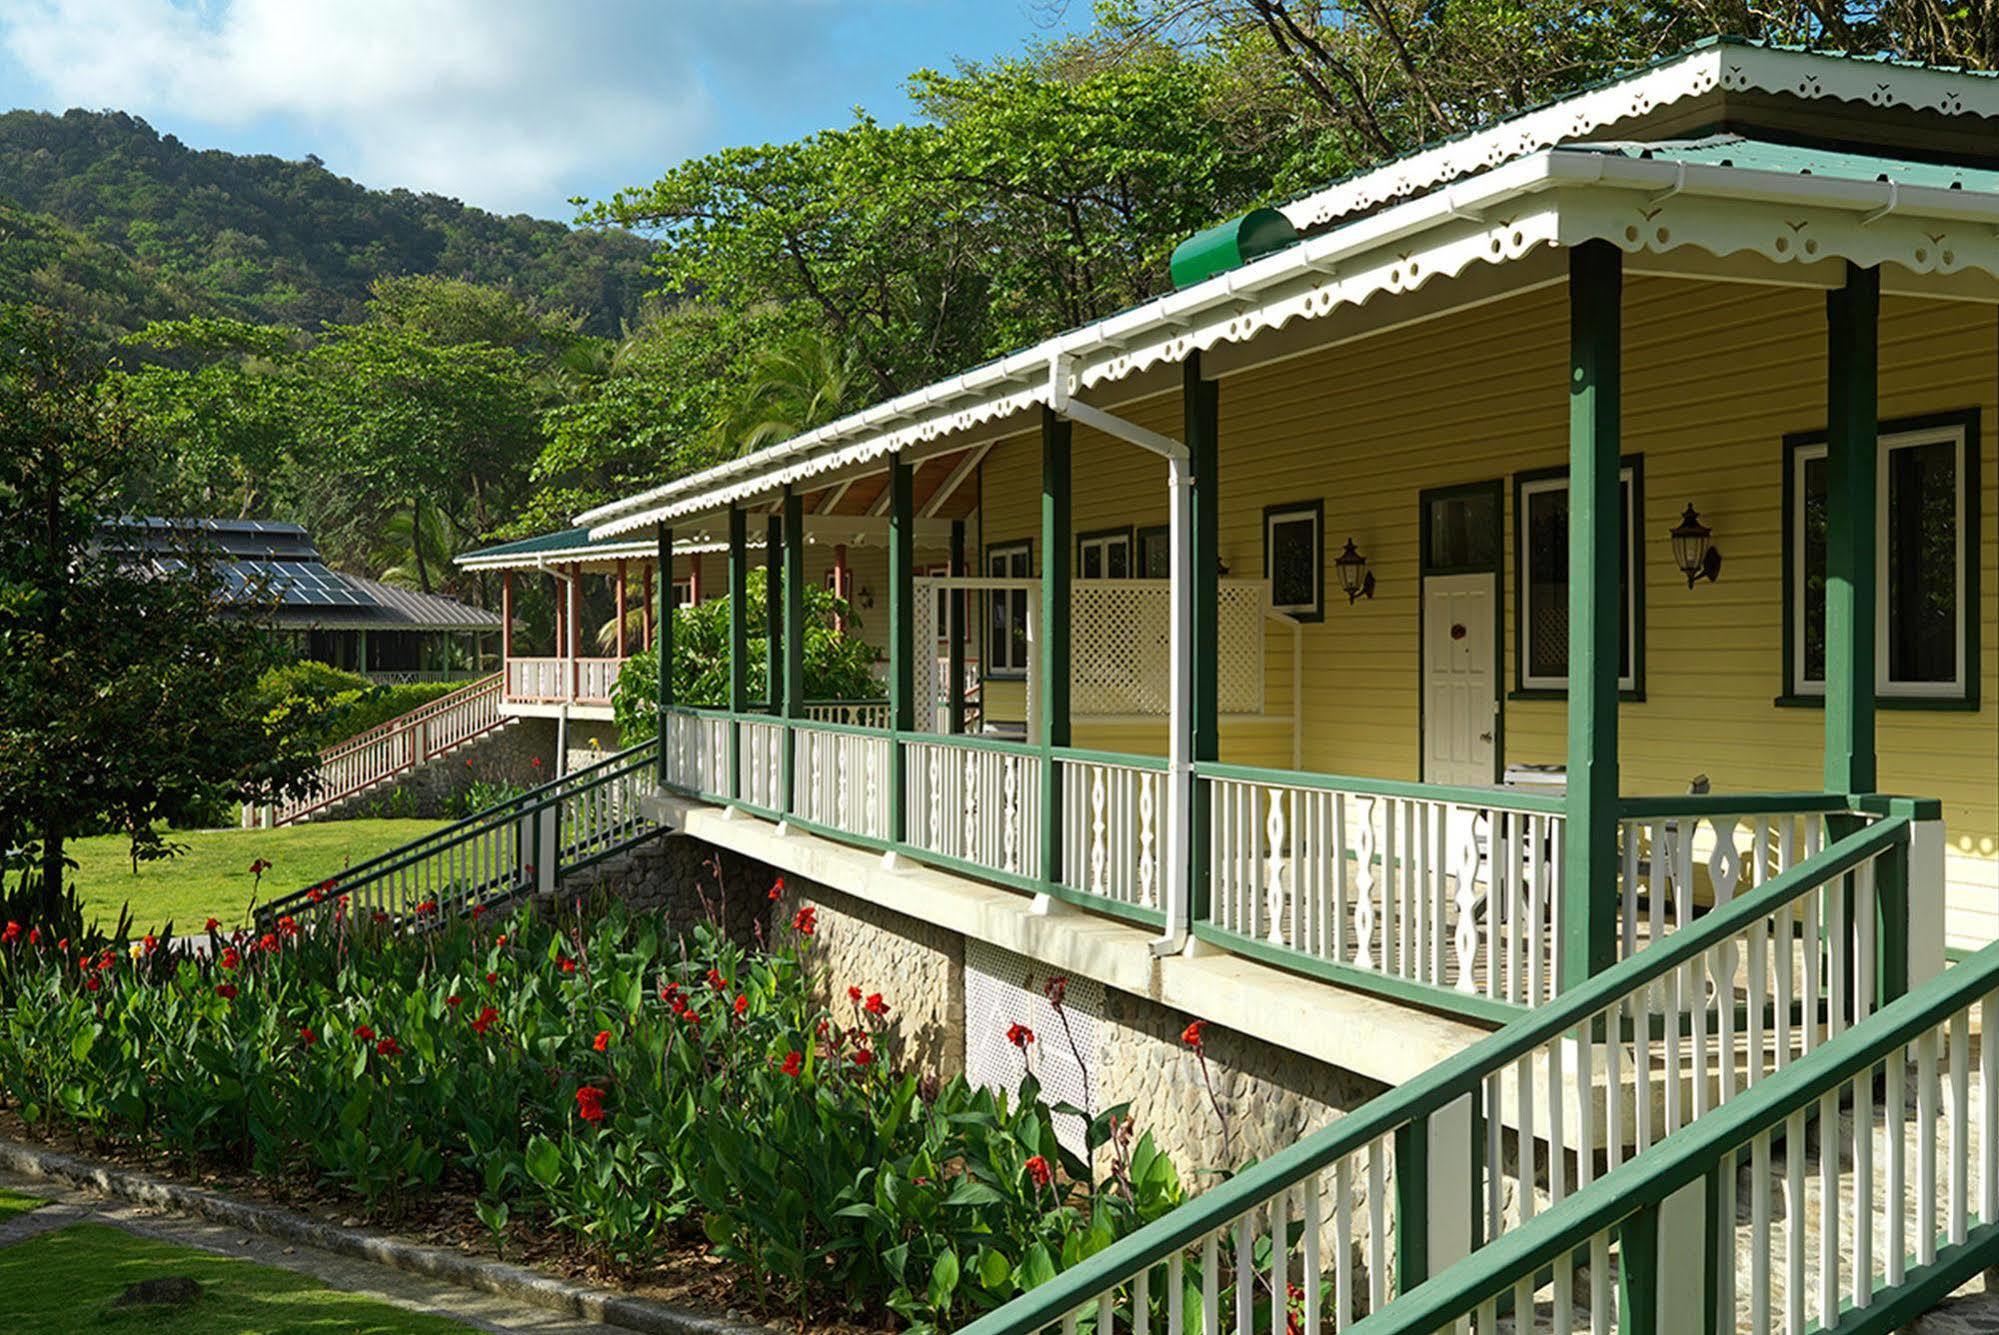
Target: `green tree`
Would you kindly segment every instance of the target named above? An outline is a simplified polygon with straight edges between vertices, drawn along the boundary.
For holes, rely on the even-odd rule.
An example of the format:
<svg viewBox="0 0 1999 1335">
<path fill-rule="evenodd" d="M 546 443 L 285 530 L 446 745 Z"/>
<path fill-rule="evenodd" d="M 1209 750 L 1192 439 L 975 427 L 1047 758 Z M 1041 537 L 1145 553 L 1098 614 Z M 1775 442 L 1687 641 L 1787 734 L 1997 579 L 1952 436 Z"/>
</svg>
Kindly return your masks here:
<svg viewBox="0 0 1999 1335">
<path fill-rule="evenodd" d="M 715 452 L 722 458 L 745 453 L 785 440 L 835 418 L 847 409 L 861 407 L 860 372 L 857 353 L 820 329 L 805 328 L 756 349 L 750 356 L 747 377 L 713 428 Z"/>
<path fill-rule="evenodd" d="M 0 306 L 0 662 L 0 845 L 38 888 L 41 912 L 52 920 L 62 897 L 68 838 L 106 826 L 127 832 L 136 859 L 171 853 L 160 829 L 213 810 L 218 802 L 283 796 L 305 790 L 318 764 L 301 719 L 259 711 L 254 697 L 258 675 L 281 655 L 256 607 L 232 602 L 196 547 L 176 565 L 142 561 L 95 540 L 100 518 L 117 505 L 120 485 L 140 466 L 141 445 L 119 387 L 49 312 Z"/>
</svg>

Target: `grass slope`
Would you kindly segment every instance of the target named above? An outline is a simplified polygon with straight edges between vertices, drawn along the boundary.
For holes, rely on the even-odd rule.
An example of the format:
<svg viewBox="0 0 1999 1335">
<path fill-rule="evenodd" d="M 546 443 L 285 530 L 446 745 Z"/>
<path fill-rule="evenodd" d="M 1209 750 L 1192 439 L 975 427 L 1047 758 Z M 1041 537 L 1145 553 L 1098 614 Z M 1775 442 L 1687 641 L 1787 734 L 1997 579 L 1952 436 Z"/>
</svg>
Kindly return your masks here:
<svg viewBox="0 0 1999 1335">
<path fill-rule="evenodd" d="M 11 1331 L 143 1331 L 150 1335 L 423 1335 L 444 1335 L 469 1329 L 456 1322 L 395 1307 L 325 1287 L 302 1275 L 137 1236 L 103 1225 L 78 1224 L 0 1249 L 0 1329 Z M 131 1283 L 169 1276 L 187 1276 L 204 1285 L 203 1299 L 186 1307 L 141 1306 L 116 1310 L 110 1305 Z"/>
<path fill-rule="evenodd" d="M 0 1222 L 28 1212 L 46 1203 L 43 1198 L 28 1195 L 0 1188 Z"/>
<path fill-rule="evenodd" d="M 124 836 L 105 836 L 74 841 L 66 847 L 77 863 L 76 884 L 87 911 L 95 911 L 106 930 L 114 925 L 122 905 L 130 901 L 136 931 L 157 928 L 171 920 L 177 932 L 197 931 L 210 915 L 231 926 L 243 921 L 254 891 L 265 901 L 294 892 L 423 835 L 443 823 L 426 819 L 328 821 L 270 830 L 218 830 L 175 833 L 169 838 L 187 851 L 169 860 L 142 864 L 133 873 Z M 259 858 L 270 862 L 259 889 L 249 867 Z"/>
</svg>

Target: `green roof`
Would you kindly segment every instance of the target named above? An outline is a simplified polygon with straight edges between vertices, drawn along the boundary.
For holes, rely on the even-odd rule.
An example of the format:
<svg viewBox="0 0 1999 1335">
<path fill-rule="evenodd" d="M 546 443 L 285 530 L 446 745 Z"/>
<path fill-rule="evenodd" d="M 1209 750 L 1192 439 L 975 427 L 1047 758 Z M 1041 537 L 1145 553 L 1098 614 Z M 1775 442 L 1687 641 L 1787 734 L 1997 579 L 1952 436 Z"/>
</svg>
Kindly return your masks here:
<svg viewBox="0 0 1999 1335">
<path fill-rule="evenodd" d="M 527 557 L 545 553 L 629 547 L 642 540 L 626 537 L 591 541 L 588 527 L 574 527 L 461 553 L 456 559 L 459 564 L 469 560 L 510 557 Z"/>
<path fill-rule="evenodd" d="M 1563 150 L 1611 153 L 1634 159 L 1649 159 L 1846 180 L 1894 182 L 1900 185 L 1988 193 L 1999 192 L 1999 171 L 1852 151 L 1777 143 L 1733 135 L 1719 135 L 1699 140 L 1657 141 L 1581 142 L 1561 145 Z"/>
</svg>

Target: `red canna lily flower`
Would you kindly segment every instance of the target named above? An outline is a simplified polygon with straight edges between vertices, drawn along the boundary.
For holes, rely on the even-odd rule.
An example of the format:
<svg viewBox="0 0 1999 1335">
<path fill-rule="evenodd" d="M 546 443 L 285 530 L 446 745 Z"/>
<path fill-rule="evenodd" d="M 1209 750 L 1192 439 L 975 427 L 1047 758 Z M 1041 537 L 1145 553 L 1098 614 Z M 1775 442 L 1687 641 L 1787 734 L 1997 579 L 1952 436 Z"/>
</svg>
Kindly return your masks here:
<svg viewBox="0 0 1999 1335">
<path fill-rule="evenodd" d="M 471 918 L 476 920 L 483 916 L 486 910 L 486 905 L 482 904 L 477 904 L 471 909 L 470 914 Z"/>
<path fill-rule="evenodd" d="M 264 858 L 259 857 L 250 864 L 249 871 L 254 877 L 259 877 L 266 871 L 270 870 L 273 864 Z"/>
<path fill-rule="evenodd" d="M 279 918 L 277 924 L 280 934 L 287 936 L 296 936 L 299 931 L 299 926 L 295 919 L 287 915 Z"/>
<path fill-rule="evenodd" d="M 366 1023 L 355 1026 L 353 1033 L 355 1037 L 365 1042 L 372 1040 L 376 1037 L 375 1031 Z"/>
<path fill-rule="evenodd" d="M 315 1045 L 318 1040 L 317 1034 L 308 1026 L 301 1026 L 299 1030 L 299 1037 L 302 1044 L 308 1047 Z"/>
<path fill-rule="evenodd" d="M 238 994 L 238 989 L 232 984 L 224 983 L 216 986 L 214 990 L 217 995 L 225 999 L 234 999 Z"/>
<path fill-rule="evenodd" d="M 1035 1155 L 1028 1159 L 1025 1166 L 1028 1173 L 1037 1188 L 1048 1186 L 1052 1179 L 1052 1171 L 1047 1160 L 1042 1155 Z"/>
<path fill-rule="evenodd" d="M 462 1004 L 462 998 L 458 995 L 454 994 L 447 997 L 447 1006 L 454 1009 L 458 1007 Z"/>
<path fill-rule="evenodd" d="M 212 935 L 218 932 L 220 927 L 219 920 L 213 917 L 209 917 L 205 922 L 204 929 L 206 933 Z"/>
<path fill-rule="evenodd" d="M 878 1016 L 885 1015 L 890 1009 L 880 993 L 873 993 L 868 995 L 862 1008 L 867 1013 Z"/>
<path fill-rule="evenodd" d="M 320 887 L 314 886 L 308 892 L 308 897 L 309 901 L 316 904 L 322 902 L 326 896 L 324 892 Z"/>
<path fill-rule="evenodd" d="M 19 939 L 23 931 L 23 927 L 19 922 L 10 920 L 5 926 L 4 930 L 0 930 L 0 944 L 10 945 Z"/>
<path fill-rule="evenodd" d="M 800 909 L 794 917 L 793 924 L 793 929 L 801 935 L 808 936 L 813 935 L 816 929 L 816 908 L 809 905 Z"/>
<path fill-rule="evenodd" d="M 603 1091 L 591 1086 L 580 1086 L 575 1093 L 578 1116 L 583 1120 L 593 1123 L 601 1122 L 604 1118 Z"/>
<path fill-rule="evenodd" d="M 1030 1044 L 1035 1041 L 1035 1035 L 1032 1029 L 1015 1021 L 1006 1032 L 1006 1039 L 1012 1045 L 1023 1050 Z"/>
<path fill-rule="evenodd" d="M 482 1008 L 478 1016 L 471 1021 L 471 1026 L 476 1033 L 484 1035 L 499 1017 L 497 1010 L 489 1005 Z"/>
<path fill-rule="evenodd" d="M 397 1040 L 391 1036 L 384 1036 L 376 1043 L 376 1053 L 385 1058 L 391 1058 L 401 1055 L 402 1050 Z"/>
<path fill-rule="evenodd" d="M 258 941 L 257 948 L 266 953 L 275 954 L 280 952 L 281 946 L 277 936 L 266 932 Z"/>
<path fill-rule="evenodd" d="M 850 1001 L 858 1005 L 862 1001 L 863 997 L 862 989 L 857 986 L 850 986 L 847 989 L 847 994 Z"/>
<path fill-rule="evenodd" d="M 101 986 L 101 980 L 97 975 L 93 974 L 86 977 L 83 984 L 86 991 L 95 992 L 99 990 Z"/>
<path fill-rule="evenodd" d="M 30 946 L 35 946 L 39 944 L 40 938 L 40 932 L 38 927 L 34 928 L 30 928 L 27 934 L 27 939 Z"/>
<path fill-rule="evenodd" d="M 156 952 L 159 946 L 158 938 L 151 933 L 145 935 L 141 943 L 144 954 L 150 955 Z"/>
<path fill-rule="evenodd" d="M 240 952 L 234 946 L 224 947 L 219 958 L 219 962 L 222 968 L 229 970 L 233 970 L 239 967 L 241 960 Z"/>
<path fill-rule="evenodd" d="M 781 1068 L 781 1072 L 785 1075 L 796 1078 L 802 1073 L 802 1053 L 796 1050 L 791 1050 L 788 1054 Z"/>
<path fill-rule="evenodd" d="M 485 976 L 486 983 L 490 985 L 497 983 L 499 976 L 497 972 L 493 971 L 489 971 Z"/>
<path fill-rule="evenodd" d="M 775 880 L 768 894 L 768 899 L 773 902 L 779 899 L 785 887 L 785 879 L 780 875 Z"/>
<path fill-rule="evenodd" d="M 738 994 L 733 1003 L 733 1008 L 735 1015 L 742 1016 L 746 1012 L 748 1005 L 747 997 L 743 994 Z"/>
<path fill-rule="evenodd" d="M 570 975 L 575 973 L 577 967 L 576 962 L 572 959 L 565 957 L 559 960 L 559 968 L 562 973 L 566 975 Z"/>
<path fill-rule="evenodd" d="M 419 903 L 416 911 L 419 916 L 427 916 L 436 912 L 438 905 L 434 899 L 427 899 Z"/>
<path fill-rule="evenodd" d="M 874 1054 L 866 1048 L 859 1048 L 852 1054 L 852 1059 L 856 1065 L 865 1067 L 871 1065 L 874 1059 Z"/>
<path fill-rule="evenodd" d="M 601 1052 L 607 1051 L 611 1041 L 611 1030 L 601 1030 L 596 1035 L 593 1041 L 594 1051 Z"/>
<path fill-rule="evenodd" d="M 709 986 L 716 991 L 725 991 L 727 987 L 726 981 L 716 969 L 711 968 L 708 972 L 707 979 Z"/>
<path fill-rule="evenodd" d="M 1204 1049 L 1204 1039 L 1205 1021 L 1196 1020 L 1192 1022 L 1183 1030 L 1182 1041 L 1189 1048 L 1197 1052 Z"/>
</svg>

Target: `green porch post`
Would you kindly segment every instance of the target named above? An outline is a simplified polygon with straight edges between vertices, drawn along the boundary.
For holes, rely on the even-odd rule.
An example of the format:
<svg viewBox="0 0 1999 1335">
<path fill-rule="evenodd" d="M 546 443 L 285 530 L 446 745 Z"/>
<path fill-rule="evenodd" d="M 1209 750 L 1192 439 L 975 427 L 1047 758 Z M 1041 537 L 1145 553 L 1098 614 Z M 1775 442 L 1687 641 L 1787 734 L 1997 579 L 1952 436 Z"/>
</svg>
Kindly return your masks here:
<svg viewBox="0 0 1999 1335">
<path fill-rule="evenodd" d="M 1191 758 L 1195 765 L 1219 761 L 1219 512 L 1218 446 L 1219 382 L 1202 378 L 1199 352 L 1189 356 L 1183 374 L 1184 432 L 1191 476 L 1192 614 L 1193 673 Z M 1188 847 L 1189 924 L 1203 922 L 1209 914 L 1210 873 L 1211 793 L 1198 775 L 1192 785 Z"/>
<path fill-rule="evenodd" d="M 889 839 L 900 844 L 905 836 L 905 765 L 900 735 L 915 729 L 914 543 L 913 468 L 903 462 L 899 454 L 892 459 L 890 477 L 889 601 L 890 605 L 889 674 L 890 727 L 896 735 L 889 746 Z"/>
<path fill-rule="evenodd" d="M 662 580 L 657 625 L 657 655 L 658 753 L 657 768 L 659 780 L 663 785 L 668 776 L 667 729 L 668 712 L 674 704 L 673 671 L 673 604 L 670 579 Z M 656 559 L 661 570 L 671 572 L 673 557 L 673 529 L 662 522 L 656 530 Z"/>
<path fill-rule="evenodd" d="M 1063 811 L 1059 768 L 1053 752 L 1070 744 L 1070 697 L 1071 603 L 1070 570 L 1072 423 L 1044 406 L 1042 418 L 1042 564 L 1040 602 L 1041 641 L 1036 652 L 1038 727 L 1041 752 L 1041 879 L 1052 884 L 1061 881 L 1060 853 Z"/>
<path fill-rule="evenodd" d="M 1609 242 L 1588 241 L 1570 250 L 1571 364 L 1570 375 L 1569 590 L 1566 812 L 1559 967 L 1560 985 L 1571 987 L 1615 962 L 1618 882 L 1618 715 L 1621 641 L 1620 543 L 1624 542 L 1620 478 L 1621 252 Z"/>
<path fill-rule="evenodd" d="M 783 555 L 783 530 L 781 517 L 774 513 L 767 519 L 765 551 L 766 634 L 767 638 L 765 703 L 771 716 L 782 714 L 783 655 L 783 584 L 781 574 Z"/>
<path fill-rule="evenodd" d="M 965 591 L 952 588 L 946 596 L 948 650 L 947 655 L 947 690 L 949 730 L 952 734 L 962 734 L 965 724 L 965 653 L 967 633 L 965 622 L 968 606 Z M 953 520 L 950 528 L 949 573 L 953 578 L 967 574 L 965 562 L 965 525 L 963 520 Z"/>
<path fill-rule="evenodd" d="M 732 715 L 739 716 L 748 710 L 748 655 L 746 605 L 748 582 L 747 517 L 741 508 L 731 505 L 728 519 L 729 685 L 727 706 Z M 742 764 L 740 724 L 732 718 L 729 727 L 729 797 L 742 797 Z M 669 590 L 661 596 L 671 598 Z"/>
<path fill-rule="evenodd" d="M 804 552 L 805 545 L 803 497 L 787 486 L 783 500 L 784 565 L 783 584 L 784 600 L 783 689 L 785 719 L 794 723 L 805 716 L 804 647 L 805 643 Z M 795 807 L 796 735 L 788 726 L 783 747 L 785 811 L 788 815 Z"/>
<path fill-rule="evenodd" d="M 1827 549 L 1824 773 L 1827 790 L 1835 794 L 1869 793 L 1877 787 L 1875 740 L 1877 408 L 1879 270 L 1847 264 L 1845 286 L 1827 293 L 1828 350 Z"/>
</svg>

